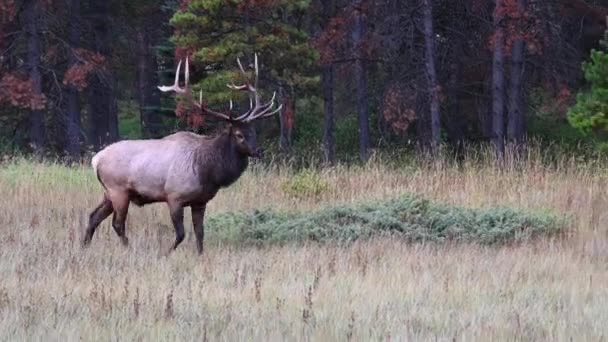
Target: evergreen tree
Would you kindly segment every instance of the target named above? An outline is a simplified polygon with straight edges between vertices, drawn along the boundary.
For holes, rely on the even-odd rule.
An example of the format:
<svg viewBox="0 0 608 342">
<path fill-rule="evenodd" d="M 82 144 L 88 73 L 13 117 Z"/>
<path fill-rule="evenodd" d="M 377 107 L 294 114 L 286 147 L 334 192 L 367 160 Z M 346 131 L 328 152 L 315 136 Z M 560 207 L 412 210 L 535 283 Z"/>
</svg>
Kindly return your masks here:
<svg viewBox="0 0 608 342">
<path fill-rule="evenodd" d="M 568 118 L 571 125 L 579 129 L 585 134 L 590 135 L 601 140 L 608 138 L 608 31 L 606 31 L 604 39 L 601 42 L 601 50 L 594 49 L 591 53 L 591 60 L 583 63 L 584 78 L 590 83 L 590 89 L 578 93 L 576 104 L 568 111 Z"/>
<path fill-rule="evenodd" d="M 174 40 L 177 47 L 176 56 L 181 59 L 188 56 L 193 63 L 193 71 L 206 73 L 193 88 L 202 90 L 206 101 L 212 106 L 224 106 L 232 99 L 246 107 L 250 105 L 245 94 L 237 94 L 226 87 L 227 83 L 243 81 L 238 78 L 235 58 L 239 57 L 248 71 L 252 69 L 254 52 L 260 56 L 260 88 L 269 91 L 277 91 L 278 100 L 284 104 L 285 109 L 280 117 L 282 135 L 289 135 L 294 121 L 294 108 L 290 108 L 294 101 L 295 94 L 316 84 L 318 80 L 315 63 L 318 53 L 311 47 L 305 26 L 306 12 L 310 4 L 310 0 L 277 0 L 273 1 L 259 0 L 192 0 L 184 2 L 170 21 L 176 30 Z M 281 138 L 282 144 L 289 144 L 290 136 Z M 262 94 L 265 98 L 273 94 Z"/>
</svg>

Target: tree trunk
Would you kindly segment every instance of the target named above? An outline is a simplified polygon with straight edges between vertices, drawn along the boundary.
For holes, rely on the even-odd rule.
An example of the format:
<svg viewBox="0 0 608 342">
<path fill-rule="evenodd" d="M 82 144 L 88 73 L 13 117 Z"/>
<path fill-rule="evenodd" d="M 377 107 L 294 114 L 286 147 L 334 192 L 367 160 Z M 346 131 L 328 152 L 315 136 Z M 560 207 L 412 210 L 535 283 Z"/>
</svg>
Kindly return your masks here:
<svg viewBox="0 0 608 342">
<path fill-rule="evenodd" d="M 441 141 L 441 127 L 440 114 L 439 91 L 437 80 L 435 65 L 435 48 L 434 43 L 435 39 L 434 35 L 432 9 L 432 0 L 423 0 L 423 13 L 424 31 L 426 52 L 425 61 L 430 97 L 431 130 L 432 146 L 437 147 Z"/>
<path fill-rule="evenodd" d="M 525 42 L 520 36 L 514 43 L 512 50 L 511 63 L 511 70 L 508 112 L 507 137 L 509 142 L 519 145 L 523 141 L 524 133 L 523 101 L 522 97 L 523 75 L 525 47 Z M 526 4 L 526 0 L 518 0 L 518 9 L 520 13 L 525 10 Z"/>
<path fill-rule="evenodd" d="M 91 4 L 91 11 L 94 40 L 94 50 L 105 57 L 106 70 L 93 77 L 89 87 L 89 141 L 97 151 L 102 146 L 106 145 L 118 139 L 118 129 L 117 106 L 113 87 L 114 83 L 112 71 L 112 66 L 110 42 L 111 36 L 110 30 L 109 5 L 106 1 L 93 1 Z"/>
<path fill-rule="evenodd" d="M 157 87 L 159 80 L 157 72 L 157 62 L 155 54 L 153 53 L 149 30 L 153 28 L 148 27 L 143 23 L 137 30 L 137 51 L 138 95 L 140 114 L 141 132 L 143 137 L 150 138 L 159 138 L 162 134 L 162 120 L 158 113 L 160 106 L 160 92 Z"/>
<path fill-rule="evenodd" d="M 362 45 L 365 32 L 364 14 L 361 7 L 361 1 L 355 1 L 355 19 L 354 28 L 352 36 L 353 40 L 355 59 L 355 79 L 357 90 L 357 99 L 358 115 L 359 133 L 360 155 L 361 160 L 367 161 L 369 157 L 370 140 L 369 133 L 369 113 L 368 104 L 367 83 L 366 66 L 363 57 Z"/>
<path fill-rule="evenodd" d="M 30 81 L 32 82 L 34 94 L 40 96 L 42 93 L 42 85 L 39 64 L 41 60 L 41 42 L 39 30 L 41 15 L 39 0 L 28 0 L 24 12 L 25 26 L 27 37 L 28 46 L 27 59 L 27 65 Z M 44 115 L 42 110 L 31 110 L 29 117 L 29 137 L 31 146 L 35 154 L 40 155 L 44 146 L 45 138 L 45 134 Z"/>
<path fill-rule="evenodd" d="M 291 148 L 292 139 L 293 117 L 293 110 L 291 100 L 287 94 L 283 86 L 281 86 L 279 90 L 279 100 L 283 105 L 283 107 L 279 114 L 280 132 L 279 148 L 281 152 L 288 153 Z"/>
<path fill-rule="evenodd" d="M 333 65 L 323 66 L 321 77 L 322 81 L 324 105 L 324 126 L 323 145 L 325 162 L 331 164 L 335 163 L 335 146 L 334 131 L 335 127 L 333 93 Z"/>
<path fill-rule="evenodd" d="M 66 98 L 67 104 L 66 133 L 67 140 L 66 151 L 71 161 L 76 161 L 80 156 L 80 147 L 81 117 L 79 105 L 79 97 L 78 90 L 72 86 L 68 86 Z M 80 24 L 80 0 L 69 0 L 70 10 L 69 33 L 68 38 L 71 50 L 74 50 L 80 46 L 80 37 L 81 33 Z M 71 51 L 69 55 L 69 66 L 76 65 L 77 61 L 74 51 Z"/>
<path fill-rule="evenodd" d="M 505 94 L 504 83 L 504 30 L 501 25 L 501 21 L 502 17 L 499 10 L 502 6 L 502 0 L 495 0 L 496 8 L 494 14 L 494 25 L 495 29 L 494 36 L 494 47 L 492 73 L 493 92 L 492 97 L 492 140 L 498 160 L 502 160 L 504 156 L 504 98 Z"/>
</svg>

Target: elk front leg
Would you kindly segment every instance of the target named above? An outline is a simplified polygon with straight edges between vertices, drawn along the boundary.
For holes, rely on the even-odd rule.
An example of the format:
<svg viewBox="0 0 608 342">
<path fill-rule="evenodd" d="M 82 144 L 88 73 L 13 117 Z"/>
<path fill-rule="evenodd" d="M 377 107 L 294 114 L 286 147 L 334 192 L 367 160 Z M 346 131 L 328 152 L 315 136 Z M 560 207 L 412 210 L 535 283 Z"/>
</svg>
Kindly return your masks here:
<svg viewBox="0 0 608 342">
<path fill-rule="evenodd" d="M 171 219 L 175 229 L 176 239 L 173 245 L 169 251 L 169 253 L 177 248 L 180 243 L 184 240 L 185 236 L 183 221 L 184 209 L 181 203 L 168 202 L 169 207 Z"/>
<path fill-rule="evenodd" d="M 191 210 L 193 226 L 194 231 L 196 238 L 197 249 L 200 256 L 203 254 L 204 230 L 204 218 L 206 206 L 205 205 L 201 206 L 191 206 Z"/>
</svg>

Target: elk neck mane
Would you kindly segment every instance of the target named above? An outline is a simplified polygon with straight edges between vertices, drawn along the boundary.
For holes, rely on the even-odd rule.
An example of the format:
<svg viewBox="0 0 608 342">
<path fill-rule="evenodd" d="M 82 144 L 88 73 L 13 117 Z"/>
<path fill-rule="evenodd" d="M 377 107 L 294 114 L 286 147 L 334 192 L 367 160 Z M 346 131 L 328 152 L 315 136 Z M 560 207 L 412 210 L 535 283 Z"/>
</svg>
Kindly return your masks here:
<svg viewBox="0 0 608 342">
<path fill-rule="evenodd" d="M 238 151 L 234 142 L 231 138 L 230 133 L 225 131 L 210 137 L 206 136 L 202 137 L 192 156 L 193 168 L 201 180 L 201 185 L 210 181 L 219 188 L 227 187 L 236 181 L 246 169 L 248 165 L 248 156 L 243 154 Z"/>
</svg>

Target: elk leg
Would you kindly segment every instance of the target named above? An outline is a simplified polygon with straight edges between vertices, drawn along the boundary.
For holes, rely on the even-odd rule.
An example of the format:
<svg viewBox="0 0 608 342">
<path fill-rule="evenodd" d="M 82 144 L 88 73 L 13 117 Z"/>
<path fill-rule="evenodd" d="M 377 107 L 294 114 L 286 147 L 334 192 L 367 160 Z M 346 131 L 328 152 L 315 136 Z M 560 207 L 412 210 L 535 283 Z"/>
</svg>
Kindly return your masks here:
<svg viewBox="0 0 608 342">
<path fill-rule="evenodd" d="M 121 240 L 121 241 L 124 246 L 128 246 L 128 239 L 125 232 L 125 224 L 127 216 L 129 204 L 129 200 L 128 196 L 124 195 L 119 195 L 112 198 L 112 202 L 114 209 L 114 213 L 112 221 L 112 225 L 115 231 Z"/>
<path fill-rule="evenodd" d="M 203 254 L 204 230 L 204 218 L 206 206 L 192 206 L 191 208 L 193 227 L 196 238 L 197 249 L 200 256 Z"/>
<path fill-rule="evenodd" d="M 185 236 L 183 221 L 184 210 L 182 205 L 174 203 L 169 202 L 169 206 L 171 219 L 175 229 L 176 239 L 172 247 L 169 251 L 170 252 L 176 249 L 180 243 L 184 240 Z"/>
<path fill-rule="evenodd" d="M 91 212 L 89 217 L 89 221 L 82 244 L 85 246 L 89 245 L 92 239 L 96 229 L 102 221 L 106 219 L 113 211 L 112 203 L 104 193 L 103 201 Z"/>
</svg>

